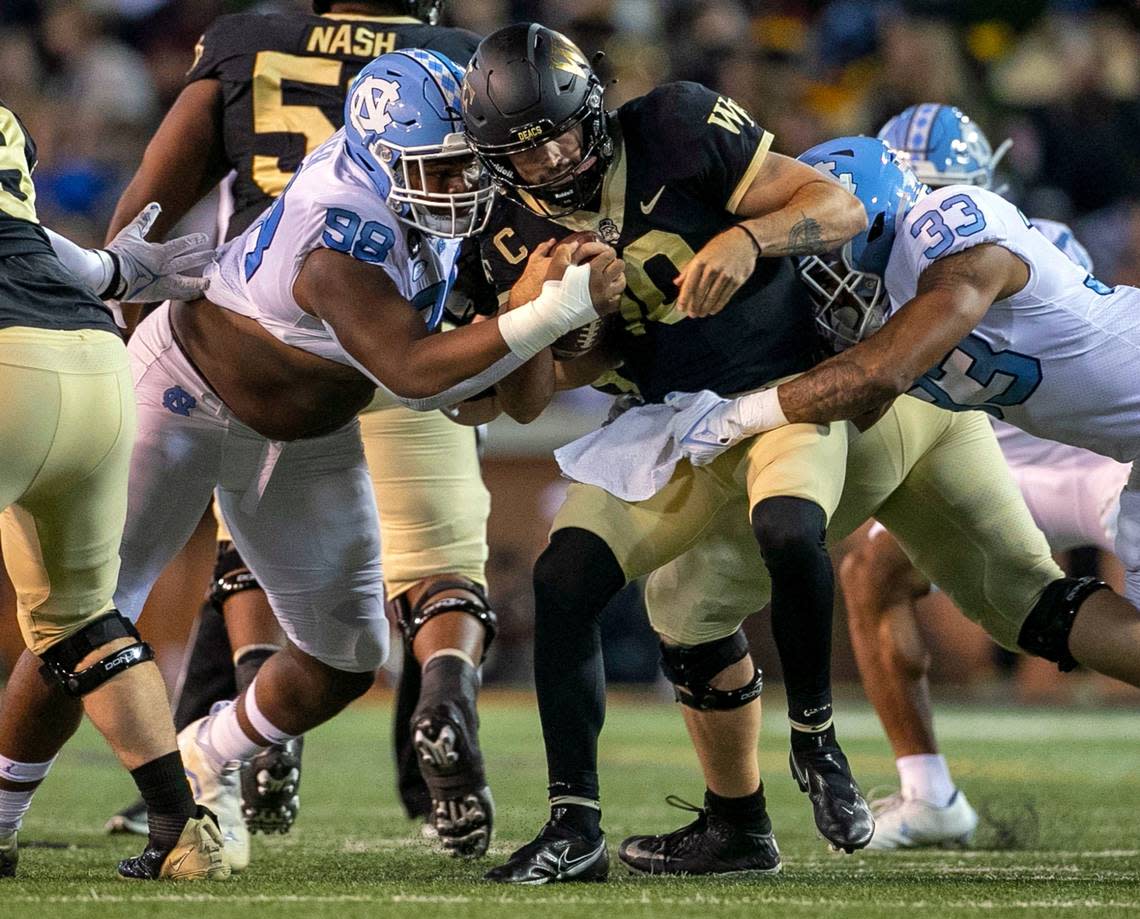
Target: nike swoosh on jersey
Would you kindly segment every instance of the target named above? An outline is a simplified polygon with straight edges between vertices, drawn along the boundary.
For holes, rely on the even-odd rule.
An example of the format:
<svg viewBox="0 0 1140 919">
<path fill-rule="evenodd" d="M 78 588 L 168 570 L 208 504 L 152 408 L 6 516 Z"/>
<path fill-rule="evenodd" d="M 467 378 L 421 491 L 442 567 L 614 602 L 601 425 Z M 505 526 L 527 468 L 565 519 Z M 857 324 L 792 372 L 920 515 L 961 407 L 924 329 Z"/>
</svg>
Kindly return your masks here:
<svg viewBox="0 0 1140 919">
<path fill-rule="evenodd" d="M 638 202 L 643 215 L 648 215 L 654 208 L 665 189 L 664 184 L 653 197 L 647 202 Z"/>
</svg>

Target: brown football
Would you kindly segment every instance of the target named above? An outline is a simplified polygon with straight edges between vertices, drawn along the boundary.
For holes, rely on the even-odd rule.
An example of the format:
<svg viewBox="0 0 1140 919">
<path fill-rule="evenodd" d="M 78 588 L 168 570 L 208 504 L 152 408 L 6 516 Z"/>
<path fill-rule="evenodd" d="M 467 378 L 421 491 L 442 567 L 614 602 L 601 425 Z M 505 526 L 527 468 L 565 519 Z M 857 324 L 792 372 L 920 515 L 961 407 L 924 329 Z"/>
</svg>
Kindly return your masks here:
<svg viewBox="0 0 1140 919">
<path fill-rule="evenodd" d="M 551 347 L 555 360 L 569 360 L 581 356 L 594 348 L 601 342 L 605 325 L 604 320 L 599 318 L 558 338 Z M 575 241 L 581 243 L 600 240 L 599 235 L 592 231 L 573 232 L 558 240 L 559 244 Z"/>
</svg>

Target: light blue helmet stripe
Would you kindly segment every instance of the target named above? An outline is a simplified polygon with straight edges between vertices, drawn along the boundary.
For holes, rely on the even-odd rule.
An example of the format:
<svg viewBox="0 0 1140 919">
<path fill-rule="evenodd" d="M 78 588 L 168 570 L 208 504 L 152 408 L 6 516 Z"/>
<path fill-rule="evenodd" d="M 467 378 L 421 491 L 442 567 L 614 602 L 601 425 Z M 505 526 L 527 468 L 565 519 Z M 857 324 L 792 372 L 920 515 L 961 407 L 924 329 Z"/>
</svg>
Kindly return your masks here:
<svg viewBox="0 0 1140 919">
<path fill-rule="evenodd" d="M 933 103 L 925 103 L 916 106 L 908 125 L 905 141 L 905 148 L 918 158 L 929 159 L 929 146 L 933 127 L 942 104 Z"/>
<path fill-rule="evenodd" d="M 441 92 L 445 103 L 455 114 L 455 120 L 460 118 L 462 109 L 460 84 L 453 70 L 443 58 L 431 52 L 420 49 L 409 49 L 400 52 L 416 61 L 427 72 Z"/>
</svg>

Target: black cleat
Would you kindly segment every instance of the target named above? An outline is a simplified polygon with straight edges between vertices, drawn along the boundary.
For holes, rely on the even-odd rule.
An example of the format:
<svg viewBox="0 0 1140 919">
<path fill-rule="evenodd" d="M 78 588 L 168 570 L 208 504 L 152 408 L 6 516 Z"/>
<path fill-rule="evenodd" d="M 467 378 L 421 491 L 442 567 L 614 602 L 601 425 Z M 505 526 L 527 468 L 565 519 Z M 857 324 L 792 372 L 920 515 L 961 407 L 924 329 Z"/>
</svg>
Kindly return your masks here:
<svg viewBox="0 0 1140 919">
<path fill-rule="evenodd" d="M 230 876 L 231 870 L 224 853 L 222 836 L 216 816 L 208 809 L 199 805 L 195 817 L 188 819 L 177 842 L 171 847 L 160 847 L 149 843 L 141 854 L 118 862 L 118 873 L 121 878 L 129 880 L 224 880 Z"/>
<path fill-rule="evenodd" d="M 474 712 L 469 719 L 462 705 L 448 701 L 416 715 L 413 724 L 413 743 L 419 758 L 420 770 L 431 794 L 432 804 L 430 819 L 444 848 L 456 857 L 479 857 L 485 854 L 490 843 L 494 819 L 494 803 L 487 785 L 477 735 L 478 722 Z"/>
<path fill-rule="evenodd" d="M 145 836 L 149 833 L 147 808 L 144 801 L 140 798 L 125 807 L 108 819 L 103 828 L 110 834 L 128 834 Z"/>
<path fill-rule="evenodd" d="M 792 750 L 789 757 L 791 772 L 801 791 L 807 793 L 812 805 L 817 829 L 834 849 L 851 853 L 868 845 L 874 832 L 874 818 L 852 775 L 845 755 L 836 743 L 831 742 L 809 750 Z"/>
<path fill-rule="evenodd" d="M 273 745 L 257 755 L 241 769 L 242 817 L 251 833 L 288 833 L 299 813 L 299 791 L 303 737 L 298 737 L 283 744 Z"/>
<path fill-rule="evenodd" d="M 781 871 L 780 855 L 773 832 L 754 832 L 729 822 L 709 809 L 696 806 L 670 795 L 666 800 L 670 805 L 699 814 L 695 821 L 668 834 L 631 836 L 619 845 L 618 857 L 632 872 L 649 875 L 715 875 L 738 874 L 771 875 Z"/>
<path fill-rule="evenodd" d="M 8 878 L 15 877 L 17 868 L 19 854 L 18 850 L 17 831 L 11 830 L 0 834 L 0 878 Z"/>
<path fill-rule="evenodd" d="M 523 885 L 540 885 L 549 883 L 579 881 L 604 881 L 608 878 L 609 860 L 604 834 L 599 834 L 598 839 L 592 841 L 564 823 L 551 820 L 543 828 L 535 840 L 512 853 L 507 862 L 488 871 L 484 876 L 484 880 Z"/>
</svg>

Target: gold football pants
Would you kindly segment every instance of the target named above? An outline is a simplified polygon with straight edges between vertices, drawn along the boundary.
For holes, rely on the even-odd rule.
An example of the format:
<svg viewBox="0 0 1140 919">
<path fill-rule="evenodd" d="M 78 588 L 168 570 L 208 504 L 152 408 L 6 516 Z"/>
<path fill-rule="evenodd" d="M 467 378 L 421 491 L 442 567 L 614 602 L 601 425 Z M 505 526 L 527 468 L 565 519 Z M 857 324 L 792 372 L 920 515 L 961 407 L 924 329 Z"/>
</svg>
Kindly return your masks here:
<svg viewBox="0 0 1140 919">
<path fill-rule="evenodd" d="M 0 540 L 6 566 L 16 591 L 18 620 L 27 648 L 37 655 L 110 610 L 119 570 L 119 552 L 127 506 L 127 481 L 135 427 L 135 407 L 126 349 L 116 334 L 102 330 L 64 331 L 14 327 L 0 330 L 0 512 Z"/>
<path fill-rule="evenodd" d="M 891 531 L 916 566 L 1002 645 L 1015 650 L 1020 628 L 1045 587 L 1062 574 L 1024 503 L 997 444 L 988 420 L 981 412 L 951 413 L 904 395 L 870 430 L 860 433 L 851 428 L 845 487 L 828 529 L 829 543 L 841 540 L 873 515 Z M 690 646 L 731 635 L 748 615 L 760 609 L 770 598 L 770 583 L 741 501 L 725 506 L 701 543 L 649 577 L 645 599 L 655 630 L 673 642 Z"/>
<path fill-rule="evenodd" d="M 565 501 L 554 519 L 552 531 L 572 527 L 588 530 L 607 542 L 629 581 L 641 577 L 679 556 L 697 542 L 712 524 L 727 514 L 733 514 L 750 535 L 749 510 L 765 498 L 780 496 L 797 497 L 816 502 L 829 518 L 840 500 L 847 454 L 847 436 L 845 424 L 826 426 L 800 424 L 786 426 L 747 440 L 726 451 L 708 466 L 695 467 L 686 461 L 680 462 L 669 482 L 652 498 L 639 502 L 627 502 L 594 485 L 571 483 Z"/>
</svg>

